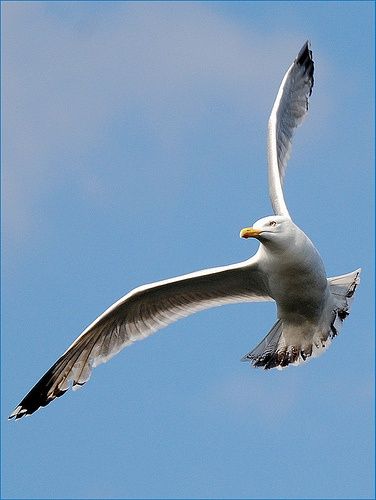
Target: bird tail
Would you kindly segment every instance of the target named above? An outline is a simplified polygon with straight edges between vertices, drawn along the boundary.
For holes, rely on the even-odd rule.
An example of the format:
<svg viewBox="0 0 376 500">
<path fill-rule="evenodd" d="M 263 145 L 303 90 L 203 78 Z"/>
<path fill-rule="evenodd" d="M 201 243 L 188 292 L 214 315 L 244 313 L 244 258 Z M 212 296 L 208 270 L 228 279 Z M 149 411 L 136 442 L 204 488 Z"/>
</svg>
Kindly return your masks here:
<svg viewBox="0 0 376 500">
<path fill-rule="evenodd" d="M 309 343 L 305 345 L 301 345 L 303 339 L 299 342 L 292 340 L 296 338 L 287 332 L 283 335 L 283 323 L 281 319 L 276 322 L 270 331 L 262 341 L 252 350 L 240 359 L 242 361 L 249 362 L 256 367 L 261 367 L 265 369 L 276 368 L 281 369 L 291 364 L 297 365 L 303 362 L 309 357 L 316 357 L 323 353 L 326 348 L 330 345 L 331 341 L 339 332 L 342 326 L 344 319 L 348 316 L 351 304 L 356 288 L 360 281 L 360 276 L 361 268 L 355 271 L 345 275 L 328 278 L 328 283 L 334 302 L 333 317 L 328 332 L 318 332 L 314 334 Z"/>
<path fill-rule="evenodd" d="M 360 276 L 361 268 L 347 274 L 330 278 L 328 278 L 329 287 L 331 292 L 335 299 L 336 305 L 339 309 L 346 311 L 350 308 L 356 288 L 360 281 Z"/>
<path fill-rule="evenodd" d="M 334 297 L 335 309 L 335 316 L 331 325 L 331 337 L 334 338 L 339 332 L 342 326 L 343 321 L 349 314 L 351 305 L 355 291 L 360 281 L 360 276 L 361 268 L 360 268 L 352 272 L 344 275 L 328 278 L 328 282 L 333 299 Z"/>
</svg>

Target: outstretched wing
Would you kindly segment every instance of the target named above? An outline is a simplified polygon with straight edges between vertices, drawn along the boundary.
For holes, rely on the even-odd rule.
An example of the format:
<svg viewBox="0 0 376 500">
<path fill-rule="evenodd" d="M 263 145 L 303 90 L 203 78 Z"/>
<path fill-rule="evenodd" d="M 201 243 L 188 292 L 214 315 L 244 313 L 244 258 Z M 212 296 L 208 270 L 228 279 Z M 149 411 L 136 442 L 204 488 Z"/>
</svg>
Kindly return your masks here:
<svg viewBox="0 0 376 500">
<path fill-rule="evenodd" d="M 283 193 L 283 182 L 288 160 L 290 156 L 293 134 L 296 127 L 301 124 L 308 110 L 308 99 L 311 94 L 314 81 L 313 77 L 314 65 L 308 40 L 286 73 L 280 86 L 268 123 L 268 160 L 269 194 L 274 213 L 278 215 L 284 215 L 289 216 Z"/>
<path fill-rule="evenodd" d="M 258 268 L 256 259 L 251 259 L 242 263 L 197 272 L 139 287 L 130 292 L 110 307 L 90 325 L 83 332 L 35 385 L 15 409 L 9 418 L 20 418 L 35 411 L 65 393 L 71 385 L 80 387 L 89 380 L 92 369 L 98 365 L 105 362 L 134 341 L 142 339 L 173 322 L 201 310 L 225 304 L 240 302 L 273 300 L 268 294 L 263 275 Z"/>
</svg>

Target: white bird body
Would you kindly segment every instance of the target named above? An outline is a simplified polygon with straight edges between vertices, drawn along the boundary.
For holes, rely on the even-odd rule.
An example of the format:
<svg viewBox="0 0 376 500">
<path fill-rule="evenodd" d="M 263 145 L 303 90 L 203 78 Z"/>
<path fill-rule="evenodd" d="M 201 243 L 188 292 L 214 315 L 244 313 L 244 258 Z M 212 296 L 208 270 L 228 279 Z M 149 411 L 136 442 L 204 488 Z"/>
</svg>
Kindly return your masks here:
<svg viewBox="0 0 376 500">
<path fill-rule="evenodd" d="M 265 230 L 259 237 L 261 243 L 255 257 L 261 271 L 267 278 L 267 287 L 269 294 L 275 301 L 277 305 L 277 316 L 282 326 L 279 341 L 279 349 L 283 356 L 287 356 L 286 364 L 292 363 L 297 364 L 303 361 L 314 352 L 322 351 L 330 340 L 331 326 L 334 321 L 336 306 L 334 298 L 330 290 L 330 282 L 326 277 L 324 265 L 320 256 L 313 244 L 303 231 L 286 216 L 264 218 L 254 224 L 253 229 L 265 226 L 270 219 L 274 221 L 280 220 L 284 227 L 279 238 L 270 238 Z M 244 356 L 243 360 L 248 361 L 252 360 L 257 362 L 253 354 Z M 285 366 L 282 362 L 277 368 Z"/>
<path fill-rule="evenodd" d="M 269 194 L 275 216 L 261 218 L 252 227 L 241 230 L 241 236 L 258 238 L 260 245 L 255 255 L 244 262 L 200 271 L 138 287 L 113 304 L 90 325 L 83 332 L 28 393 L 8 418 L 18 419 L 30 414 L 65 393 L 71 384 L 76 388 L 87 382 L 94 367 L 106 361 L 133 342 L 144 338 L 173 322 L 201 310 L 230 303 L 262 301 L 275 301 L 277 308 L 277 322 L 259 345 L 241 359 L 264 368 L 282 368 L 290 364 L 298 364 L 321 353 L 338 333 L 349 311 L 352 298 L 359 281 L 360 269 L 343 276 L 327 278 L 321 257 L 312 242 L 291 219 L 283 195 L 283 180 L 290 151 L 293 133 L 308 111 L 308 101 L 313 85 L 313 64 L 312 55 L 307 41 L 282 80 L 270 117 L 268 127 L 268 160 Z"/>
<path fill-rule="evenodd" d="M 287 314 L 295 313 L 314 317 L 320 307 L 325 293 L 328 289 L 328 285 L 324 266 L 321 258 L 311 241 L 300 228 L 290 221 L 289 242 L 287 246 L 276 246 L 274 242 L 261 244 L 257 253 L 260 268 L 268 277 L 268 287 L 270 296 L 276 301 L 278 308 L 278 317 L 286 318 Z M 308 292 L 305 300 L 304 292 L 305 288 Z"/>
</svg>

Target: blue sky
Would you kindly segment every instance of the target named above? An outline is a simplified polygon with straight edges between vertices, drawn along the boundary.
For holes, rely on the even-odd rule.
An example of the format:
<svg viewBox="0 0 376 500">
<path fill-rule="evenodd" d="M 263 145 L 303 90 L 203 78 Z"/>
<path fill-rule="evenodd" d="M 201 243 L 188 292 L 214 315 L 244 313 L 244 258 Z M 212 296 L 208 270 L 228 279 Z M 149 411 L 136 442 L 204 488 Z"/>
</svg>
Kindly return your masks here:
<svg viewBox="0 0 376 500">
<path fill-rule="evenodd" d="M 202 2 L 192 3 L 2 2 L 2 422 L 2 498 L 374 498 L 374 268 L 373 264 L 374 192 L 374 4 L 370 2 Z M 286 180 L 286 197 L 291 215 L 317 245 L 331 277 L 363 267 L 362 280 L 350 314 L 339 337 L 320 359 L 281 372 L 252 369 L 238 360 L 264 336 L 275 321 L 274 304 L 241 304 L 205 311 L 177 323 L 126 350 L 94 371 L 91 381 L 80 391 L 71 392 L 28 418 L 16 423 L 5 421 L 10 411 L 83 329 L 108 306 L 135 286 L 200 269 L 244 260 L 257 250 L 257 242 L 238 239 L 239 230 L 271 212 L 266 183 L 266 122 L 283 74 L 306 39 L 311 40 L 315 66 L 315 80 L 309 116 L 296 135 Z"/>
</svg>

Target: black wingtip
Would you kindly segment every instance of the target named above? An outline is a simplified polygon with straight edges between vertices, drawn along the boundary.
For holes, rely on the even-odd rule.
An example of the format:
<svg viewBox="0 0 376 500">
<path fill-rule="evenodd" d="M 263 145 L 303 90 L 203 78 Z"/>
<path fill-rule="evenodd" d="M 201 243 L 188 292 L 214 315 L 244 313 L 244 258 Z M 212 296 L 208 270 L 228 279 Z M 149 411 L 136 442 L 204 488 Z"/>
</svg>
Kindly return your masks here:
<svg viewBox="0 0 376 500">
<path fill-rule="evenodd" d="M 48 405 L 52 401 L 56 398 L 60 397 L 65 394 L 66 390 L 57 390 L 53 396 L 41 398 L 29 393 L 19 404 L 8 418 L 8 420 L 17 420 L 26 416 L 30 416 L 40 408 Z"/>
<path fill-rule="evenodd" d="M 314 72 L 314 63 L 312 57 L 312 52 L 310 48 L 311 45 L 309 41 L 307 40 L 301 49 L 295 61 L 299 66 L 304 67 L 306 73 L 311 83 L 309 96 L 311 95 L 314 82 L 313 74 Z"/>
<path fill-rule="evenodd" d="M 55 399 L 62 396 L 69 389 L 59 389 L 58 387 L 54 387 L 56 380 L 56 371 L 59 366 L 59 363 L 64 359 L 61 356 L 54 364 L 33 387 L 21 401 L 9 417 L 9 420 L 17 420 L 25 416 L 32 414 L 40 408 L 46 406 Z"/>
<path fill-rule="evenodd" d="M 312 52 L 310 49 L 310 42 L 307 40 L 302 47 L 296 59 L 296 60 L 299 65 L 304 65 L 306 61 L 312 58 Z"/>
<path fill-rule="evenodd" d="M 299 361 L 299 354 L 304 361 L 308 355 L 297 348 L 294 348 L 289 351 L 277 352 L 273 352 L 263 355 L 255 357 L 250 357 L 249 360 L 253 367 L 266 369 L 266 370 L 274 368 L 282 368 L 286 367 L 290 364 L 295 363 Z"/>
<path fill-rule="evenodd" d="M 307 69 L 311 66 L 313 66 L 312 52 L 310 48 L 311 45 L 309 41 L 307 40 L 301 49 L 296 59 L 296 63 L 301 66 L 303 66 Z"/>
</svg>

